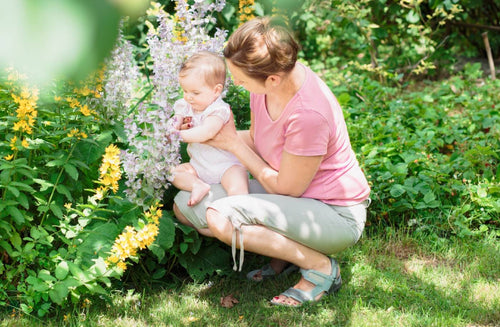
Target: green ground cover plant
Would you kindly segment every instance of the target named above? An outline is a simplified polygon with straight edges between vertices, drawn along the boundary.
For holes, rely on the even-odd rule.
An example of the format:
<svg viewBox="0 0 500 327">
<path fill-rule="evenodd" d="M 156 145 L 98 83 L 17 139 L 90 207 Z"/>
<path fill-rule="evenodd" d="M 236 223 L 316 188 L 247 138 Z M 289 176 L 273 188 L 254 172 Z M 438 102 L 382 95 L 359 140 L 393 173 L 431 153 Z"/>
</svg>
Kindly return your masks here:
<svg viewBox="0 0 500 327">
<path fill-rule="evenodd" d="M 340 256 L 347 283 L 339 295 L 314 307 L 288 311 L 270 309 L 267 301 L 294 282 L 290 280 L 272 282 L 264 295 L 255 285 L 243 283 L 230 269 L 228 248 L 219 242 L 201 237 L 192 229 L 178 224 L 170 210 L 176 190 L 168 187 L 170 168 L 186 156 L 169 123 L 172 102 L 180 95 L 176 79 L 177 67 L 188 54 L 201 49 L 221 50 L 227 32 L 236 28 L 239 1 L 185 2 L 156 1 L 138 20 L 122 20 L 114 49 L 107 58 L 103 67 L 83 81 L 55 80 L 52 85 L 39 88 L 13 68 L 0 72 L 0 297 L 2 325 L 90 325 L 257 325 L 265 318 L 272 325 L 354 325 L 400 325 L 406 322 L 414 326 L 491 325 L 498 319 L 498 268 L 498 245 L 500 208 L 499 161 L 500 125 L 498 80 L 487 79 L 480 65 L 471 63 L 453 72 L 450 56 L 456 49 L 437 47 L 436 36 L 445 37 L 440 23 L 464 18 L 462 8 L 453 1 L 434 1 L 430 3 L 388 2 L 386 20 L 380 20 L 383 1 L 342 2 L 326 1 L 291 2 L 275 10 L 280 1 L 245 2 L 255 15 L 287 13 L 290 25 L 297 30 L 303 49 L 300 59 L 321 75 L 342 104 L 354 149 L 372 187 L 373 204 L 370 209 L 365 241 Z M 233 108 L 238 128 L 249 127 L 248 92 L 229 84 L 226 99 Z M 232 309 L 218 307 L 220 298 L 233 293 L 241 302 Z M 432 66 L 443 62 L 448 74 L 439 80 Z M 459 36 L 447 30 L 450 39 Z"/>
<path fill-rule="evenodd" d="M 38 318 L 20 313 L 3 314 L 2 326 L 209 326 L 417 326 L 496 326 L 499 319 L 500 301 L 498 281 L 499 248 L 494 239 L 464 240 L 456 237 L 435 239 L 415 236 L 402 229 L 387 228 L 384 233 L 368 233 L 358 244 L 339 255 L 344 284 L 338 293 L 327 297 L 320 303 L 296 309 L 277 308 L 268 302 L 271 298 L 291 285 L 299 278 L 297 274 L 259 284 L 252 283 L 239 273 L 233 273 L 224 277 L 212 277 L 199 283 L 182 281 L 150 285 L 143 283 L 141 288 L 131 284 L 120 290 L 115 290 L 108 301 L 96 298 L 84 302 L 70 310 L 56 310 L 55 316 L 48 318 Z M 222 307 L 220 300 L 230 294 L 239 301 L 231 308 Z M 263 264 L 262 259 L 248 255 L 249 268 Z"/>
</svg>

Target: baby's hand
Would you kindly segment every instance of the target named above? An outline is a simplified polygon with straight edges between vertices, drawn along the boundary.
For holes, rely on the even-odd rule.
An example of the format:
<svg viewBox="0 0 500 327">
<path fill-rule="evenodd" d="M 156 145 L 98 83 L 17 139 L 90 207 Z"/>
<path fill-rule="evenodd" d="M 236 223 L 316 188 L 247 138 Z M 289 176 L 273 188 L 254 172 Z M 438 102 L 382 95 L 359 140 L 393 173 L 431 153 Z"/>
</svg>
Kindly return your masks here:
<svg viewBox="0 0 500 327">
<path fill-rule="evenodd" d="M 183 119 L 179 129 L 182 130 L 191 129 L 189 128 L 193 127 L 192 122 L 192 117 L 188 116 L 187 117 L 183 117 Z"/>
</svg>

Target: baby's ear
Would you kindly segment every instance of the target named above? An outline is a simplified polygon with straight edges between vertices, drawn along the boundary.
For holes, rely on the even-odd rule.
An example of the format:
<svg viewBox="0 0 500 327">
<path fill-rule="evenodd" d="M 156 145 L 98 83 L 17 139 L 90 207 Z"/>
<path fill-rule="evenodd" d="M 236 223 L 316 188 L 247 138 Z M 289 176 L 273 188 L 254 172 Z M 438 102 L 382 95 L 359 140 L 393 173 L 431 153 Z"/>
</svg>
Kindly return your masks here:
<svg viewBox="0 0 500 327">
<path fill-rule="evenodd" d="M 223 85 L 221 84 L 217 84 L 214 89 L 215 94 L 216 93 L 220 93 L 218 94 L 222 93 L 223 89 Z"/>
</svg>

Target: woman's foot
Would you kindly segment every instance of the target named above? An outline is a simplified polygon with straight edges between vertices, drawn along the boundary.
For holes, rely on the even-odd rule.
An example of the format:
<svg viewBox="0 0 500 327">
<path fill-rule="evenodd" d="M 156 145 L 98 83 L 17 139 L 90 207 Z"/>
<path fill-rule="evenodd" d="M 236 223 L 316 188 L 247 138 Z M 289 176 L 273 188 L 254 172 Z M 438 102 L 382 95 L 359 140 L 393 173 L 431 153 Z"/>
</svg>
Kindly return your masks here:
<svg viewBox="0 0 500 327">
<path fill-rule="evenodd" d="M 210 190 L 210 185 L 201 181 L 198 181 L 193 184 L 190 198 L 187 204 L 189 206 L 193 206 L 197 204 L 207 195 Z"/>
<path fill-rule="evenodd" d="M 289 263 L 283 260 L 272 258 L 270 263 L 264 266 L 260 269 L 252 271 L 247 274 L 248 279 L 256 282 L 260 282 L 266 278 L 277 276 L 285 270 L 291 270 L 288 272 L 292 272 L 293 270 L 297 270 L 296 266 L 291 267 Z M 292 268 L 295 267 L 295 269 Z"/>
<path fill-rule="evenodd" d="M 340 269 L 335 260 L 329 258 L 328 265 L 324 265 L 316 270 L 305 270 L 301 269 L 302 277 L 298 283 L 292 288 L 275 297 L 270 302 L 275 305 L 289 306 L 294 307 L 300 306 L 307 301 L 319 301 L 326 292 L 339 290 L 341 284 Z M 314 279 L 315 283 L 311 282 L 311 278 Z"/>
</svg>

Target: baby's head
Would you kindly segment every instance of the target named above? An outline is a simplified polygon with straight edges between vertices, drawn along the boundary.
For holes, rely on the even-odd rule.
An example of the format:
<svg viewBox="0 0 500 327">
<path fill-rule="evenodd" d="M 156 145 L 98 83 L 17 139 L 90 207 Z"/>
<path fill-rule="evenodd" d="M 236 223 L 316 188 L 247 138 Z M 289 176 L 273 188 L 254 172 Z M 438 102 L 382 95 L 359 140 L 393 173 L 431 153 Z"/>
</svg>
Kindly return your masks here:
<svg viewBox="0 0 500 327">
<path fill-rule="evenodd" d="M 179 82 L 184 92 L 184 99 L 192 106 L 194 110 L 201 111 L 203 110 L 220 96 L 224 88 L 226 76 L 226 65 L 223 57 L 211 52 L 203 51 L 195 54 L 188 58 L 182 65 L 179 72 Z"/>
</svg>

